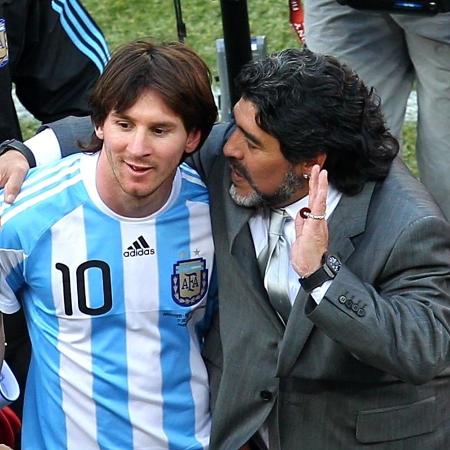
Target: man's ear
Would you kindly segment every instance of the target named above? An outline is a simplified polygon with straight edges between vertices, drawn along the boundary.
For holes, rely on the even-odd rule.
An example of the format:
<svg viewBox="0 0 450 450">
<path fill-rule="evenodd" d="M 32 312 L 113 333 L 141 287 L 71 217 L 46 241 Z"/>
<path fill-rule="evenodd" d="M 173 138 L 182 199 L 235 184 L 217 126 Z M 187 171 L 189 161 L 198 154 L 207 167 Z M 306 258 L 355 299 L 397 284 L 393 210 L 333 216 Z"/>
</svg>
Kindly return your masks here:
<svg viewBox="0 0 450 450">
<path fill-rule="evenodd" d="M 201 139 L 201 131 L 197 129 L 190 132 L 189 132 L 186 143 L 185 150 L 186 153 L 191 153 L 196 150 L 198 146 Z"/>
<path fill-rule="evenodd" d="M 327 156 L 325 153 L 321 153 L 311 159 L 305 162 L 305 169 L 306 169 L 308 173 L 310 173 L 313 166 L 315 165 L 319 165 L 321 169 L 322 169 L 324 165 L 327 158 Z"/>
<path fill-rule="evenodd" d="M 297 167 L 298 173 L 300 175 L 307 179 L 309 179 L 313 166 L 318 165 L 319 165 L 321 169 L 322 169 L 324 165 L 327 158 L 327 156 L 325 153 L 321 153 L 316 156 L 306 161 L 299 163 Z"/>
<path fill-rule="evenodd" d="M 101 126 L 96 126 L 95 129 L 95 133 L 97 137 L 101 140 L 105 139 L 104 138 L 103 127 Z"/>
</svg>

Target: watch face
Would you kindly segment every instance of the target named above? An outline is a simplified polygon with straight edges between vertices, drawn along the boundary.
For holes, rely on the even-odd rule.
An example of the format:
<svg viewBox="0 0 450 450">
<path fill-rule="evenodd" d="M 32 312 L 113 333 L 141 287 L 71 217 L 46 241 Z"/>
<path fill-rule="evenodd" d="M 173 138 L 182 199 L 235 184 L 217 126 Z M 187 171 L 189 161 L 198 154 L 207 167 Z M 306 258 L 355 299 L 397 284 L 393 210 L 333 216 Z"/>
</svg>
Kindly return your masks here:
<svg viewBox="0 0 450 450">
<path fill-rule="evenodd" d="M 327 264 L 334 273 L 336 274 L 339 270 L 341 266 L 341 263 L 338 258 L 333 255 L 329 255 L 328 257 Z"/>
</svg>

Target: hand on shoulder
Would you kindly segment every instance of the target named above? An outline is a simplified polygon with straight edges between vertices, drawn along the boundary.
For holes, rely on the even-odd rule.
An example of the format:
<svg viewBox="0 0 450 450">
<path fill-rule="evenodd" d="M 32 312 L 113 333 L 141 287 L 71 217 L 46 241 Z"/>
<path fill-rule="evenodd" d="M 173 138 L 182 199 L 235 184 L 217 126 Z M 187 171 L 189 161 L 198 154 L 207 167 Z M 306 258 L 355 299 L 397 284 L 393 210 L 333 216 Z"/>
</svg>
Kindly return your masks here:
<svg viewBox="0 0 450 450">
<path fill-rule="evenodd" d="M 0 187 L 5 187 L 5 202 L 9 203 L 13 203 L 18 194 L 29 169 L 28 163 L 24 155 L 17 151 L 13 150 L 10 150 L 0 156 Z"/>
</svg>

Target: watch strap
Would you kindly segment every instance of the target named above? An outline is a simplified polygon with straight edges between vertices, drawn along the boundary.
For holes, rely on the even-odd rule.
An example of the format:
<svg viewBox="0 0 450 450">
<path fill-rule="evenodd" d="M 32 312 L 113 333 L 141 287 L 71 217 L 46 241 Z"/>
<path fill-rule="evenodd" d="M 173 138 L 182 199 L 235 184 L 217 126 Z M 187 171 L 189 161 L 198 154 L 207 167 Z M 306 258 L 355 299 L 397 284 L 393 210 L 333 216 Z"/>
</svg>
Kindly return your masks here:
<svg viewBox="0 0 450 450">
<path fill-rule="evenodd" d="M 16 139 L 10 139 L 3 141 L 0 145 L 0 156 L 10 150 L 15 150 L 19 152 L 26 158 L 30 168 L 36 167 L 36 162 L 35 157 L 31 150 L 22 142 Z"/>
<path fill-rule="evenodd" d="M 303 288 L 307 293 L 311 293 L 315 289 L 319 287 L 327 281 L 331 281 L 335 278 L 338 271 L 340 270 L 341 264 L 340 260 L 336 256 L 325 253 L 322 259 L 322 266 L 310 275 L 303 278 L 299 278 L 299 282 Z"/>
<path fill-rule="evenodd" d="M 314 289 L 320 286 L 325 282 L 332 279 L 323 266 L 322 266 L 313 273 L 307 277 L 303 278 L 299 278 L 299 281 L 302 287 L 307 293 L 311 293 Z"/>
</svg>

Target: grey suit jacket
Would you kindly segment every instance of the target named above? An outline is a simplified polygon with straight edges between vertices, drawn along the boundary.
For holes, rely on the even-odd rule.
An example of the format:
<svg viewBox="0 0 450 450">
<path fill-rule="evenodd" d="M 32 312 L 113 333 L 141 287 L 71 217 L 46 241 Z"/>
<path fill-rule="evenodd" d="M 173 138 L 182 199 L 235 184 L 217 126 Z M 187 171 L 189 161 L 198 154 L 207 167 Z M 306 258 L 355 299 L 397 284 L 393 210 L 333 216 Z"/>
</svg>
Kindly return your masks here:
<svg viewBox="0 0 450 450">
<path fill-rule="evenodd" d="M 343 196 L 329 221 L 330 252 L 340 256 L 343 266 L 319 306 L 300 288 L 285 329 L 271 307 L 260 276 L 248 223 L 252 211 L 235 205 L 227 194 L 230 183 L 226 160 L 220 153 L 227 128 L 220 126 L 214 129 L 205 149 L 194 157 L 210 189 L 212 219 L 219 278 L 219 313 L 207 339 L 204 354 L 209 366 L 213 408 L 212 450 L 236 450 L 258 430 L 271 413 L 270 423 L 275 422 L 282 450 L 336 450 L 365 449 L 425 450 L 450 448 L 450 371 L 448 367 L 450 355 L 450 227 L 424 188 L 409 173 L 400 161 L 395 161 L 385 182 L 367 182 L 362 192 L 354 197 Z"/>
<path fill-rule="evenodd" d="M 203 149 L 194 156 L 195 164 L 206 180 L 211 196 L 211 207 L 219 280 L 219 311 L 205 343 L 204 354 L 209 367 L 213 412 L 211 450 L 236 450 L 256 433 L 268 418 L 283 450 L 350 450 L 354 449 L 395 450 L 448 450 L 450 446 L 450 227 L 423 187 L 408 172 L 400 161 L 395 161 L 385 182 L 367 182 L 362 192 L 354 197 L 343 196 L 329 221 L 330 251 L 340 257 L 344 265 L 319 305 L 300 289 L 285 329 L 268 301 L 257 265 L 252 239 L 247 222 L 253 211 L 234 205 L 228 194 L 229 176 L 226 161 L 221 152 L 228 126 L 219 125 L 215 127 Z M 74 141 L 74 137 L 66 137 L 58 124 L 53 127 L 63 147 Z M 79 139 L 78 124 L 69 131 Z"/>
</svg>

